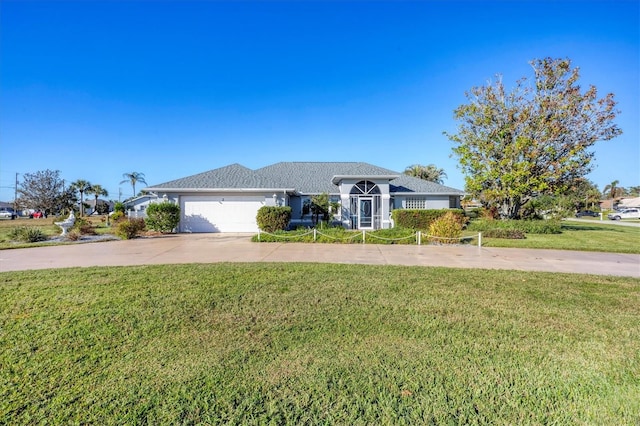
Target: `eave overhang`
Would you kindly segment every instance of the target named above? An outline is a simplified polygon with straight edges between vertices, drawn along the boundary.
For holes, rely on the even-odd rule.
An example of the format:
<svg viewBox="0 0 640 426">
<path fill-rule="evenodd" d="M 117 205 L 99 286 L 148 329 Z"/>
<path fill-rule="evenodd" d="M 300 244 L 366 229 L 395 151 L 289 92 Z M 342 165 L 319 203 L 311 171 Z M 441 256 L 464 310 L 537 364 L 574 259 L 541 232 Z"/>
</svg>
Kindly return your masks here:
<svg viewBox="0 0 640 426">
<path fill-rule="evenodd" d="M 331 181 L 334 185 L 338 185 L 341 181 L 346 179 L 363 180 L 393 180 L 401 176 L 399 175 L 334 175 Z"/>
</svg>

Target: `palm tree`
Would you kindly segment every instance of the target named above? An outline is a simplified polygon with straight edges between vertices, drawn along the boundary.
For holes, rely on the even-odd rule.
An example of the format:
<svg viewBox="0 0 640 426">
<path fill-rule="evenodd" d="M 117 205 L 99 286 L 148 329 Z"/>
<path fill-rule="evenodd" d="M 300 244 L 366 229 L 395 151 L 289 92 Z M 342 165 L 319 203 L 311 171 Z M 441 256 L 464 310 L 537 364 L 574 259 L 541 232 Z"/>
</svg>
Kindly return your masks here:
<svg viewBox="0 0 640 426">
<path fill-rule="evenodd" d="M 72 183 L 71 183 L 70 187 L 74 191 L 80 192 L 80 215 L 84 217 L 84 199 L 83 197 L 85 192 L 89 193 L 92 186 L 90 182 L 82 179 L 79 179 Z"/>
<path fill-rule="evenodd" d="M 614 203 L 616 198 L 621 197 L 624 192 L 624 188 L 620 187 L 617 186 L 619 182 L 618 180 L 614 180 L 611 184 L 606 185 L 603 190 L 603 194 L 608 194 L 612 201 L 611 206 L 612 210 L 613 209 Z"/>
<path fill-rule="evenodd" d="M 98 210 L 98 200 L 99 196 L 105 196 L 105 197 L 109 195 L 107 190 L 102 187 L 101 185 L 97 184 L 94 185 L 92 185 L 90 189 L 90 190 L 86 192 L 89 193 L 94 194 L 95 198 L 94 208 L 94 212 Z"/>
<path fill-rule="evenodd" d="M 433 164 L 426 165 L 414 164 L 415 165 L 408 166 L 403 173 L 410 176 L 418 178 L 424 180 L 434 182 L 439 184 L 443 184 L 443 178 L 446 178 L 447 176 L 444 169 L 439 168 Z"/>
<path fill-rule="evenodd" d="M 147 183 L 144 178 L 144 173 L 136 172 L 133 172 L 129 173 L 124 173 L 123 176 L 126 179 L 120 182 L 120 184 L 128 182 L 131 183 L 133 191 L 133 197 L 137 196 L 136 195 L 135 186 L 137 182 L 141 182 L 145 184 L 147 184 Z"/>
</svg>

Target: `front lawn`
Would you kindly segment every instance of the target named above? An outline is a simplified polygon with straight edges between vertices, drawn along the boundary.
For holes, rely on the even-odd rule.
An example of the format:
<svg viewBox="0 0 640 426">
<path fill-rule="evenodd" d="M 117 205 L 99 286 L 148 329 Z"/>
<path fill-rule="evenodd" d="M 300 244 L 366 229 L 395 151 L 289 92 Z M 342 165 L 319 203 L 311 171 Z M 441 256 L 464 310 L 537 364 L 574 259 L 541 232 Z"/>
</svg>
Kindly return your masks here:
<svg viewBox="0 0 640 426">
<path fill-rule="evenodd" d="M 482 237 L 482 245 L 486 247 L 503 247 L 592 251 L 640 254 L 640 227 L 631 227 L 588 221 L 584 223 L 564 221 L 561 225 L 561 234 L 538 234 L 526 233 L 526 239 L 510 239 Z M 254 242 L 296 242 L 319 243 L 362 244 L 362 231 L 354 231 L 341 228 L 319 229 L 314 239 L 313 230 L 305 229 L 300 229 L 293 231 L 279 231 L 273 234 L 262 233 L 253 237 Z M 417 244 L 416 231 L 407 229 L 395 228 L 386 230 L 366 231 L 366 244 Z M 477 245 L 478 231 L 465 231 L 463 243 Z M 423 234 L 421 244 L 427 244 L 432 241 Z"/>
<path fill-rule="evenodd" d="M 567 274 L 359 265 L 291 264 L 214 264 L 70 269 L 0 273 L 0 422 L 4 424 L 440 424 L 637 424 L 640 419 L 640 279 Z"/>
<path fill-rule="evenodd" d="M 640 254 L 640 227 L 632 227 L 607 224 L 596 222 L 581 223 L 573 222 L 562 222 L 562 234 L 526 234 L 526 238 L 522 240 L 515 240 L 492 238 L 483 238 L 482 242 L 485 247 L 537 248 L 567 250 L 591 251 Z"/>
</svg>

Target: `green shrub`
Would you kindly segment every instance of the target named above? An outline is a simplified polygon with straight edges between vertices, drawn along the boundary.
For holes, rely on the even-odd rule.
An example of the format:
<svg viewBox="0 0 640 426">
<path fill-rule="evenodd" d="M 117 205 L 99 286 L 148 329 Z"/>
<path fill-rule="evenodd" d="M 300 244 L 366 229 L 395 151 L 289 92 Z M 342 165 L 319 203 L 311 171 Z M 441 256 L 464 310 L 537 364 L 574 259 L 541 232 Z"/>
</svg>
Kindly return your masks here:
<svg viewBox="0 0 640 426">
<path fill-rule="evenodd" d="M 146 225 L 144 219 L 140 218 L 132 218 L 132 219 L 119 222 L 117 226 L 115 231 L 116 235 L 122 238 L 127 239 L 131 239 L 135 237 L 140 233 L 145 230 Z"/>
<path fill-rule="evenodd" d="M 180 219 L 180 209 L 179 205 L 166 201 L 168 202 L 157 203 L 153 203 L 149 205 L 146 212 L 147 214 L 146 224 L 151 230 L 167 233 L 171 232 L 178 226 Z"/>
<path fill-rule="evenodd" d="M 123 203 L 121 202 L 116 202 L 114 205 L 114 212 L 116 213 L 120 212 L 121 213 L 124 215 L 125 211 L 125 208 Z"/>
<path fill-rule="evenodd" d="M 482 213 L 482 209 L 480 208 L 474 207 L 476 208 L 469 208 L 464 210 L 465 214 L 465 216 L 469 219 L 476 219 L 480 217 Z"/>
<path fill-rule="evenodd" d="M 449 211 L 447 213 L 433 221 L 429 227 L 429 237 L 436 242 L 444 244 L 456 244 L 460 242 L 459 238 L 462 236 L 463 222 L 459 215 L 453 212 Z"/>
<path fill-rule="evenodd" d="M 471 222 L 467 229 L 472 231 L 483 232 L 496 229 L 518 230 L 525 233 L 534 234 L 557 234 L 561 233 L 561 225 L 560 221 L 554 220 L 491 220 L 482 219 Z"/>
<path fill-rule="evenodd" d="M 523 231 L 515 229 L 489 229 L 482 233 L 483 236 L 489 238 L 514 239 L 525 239 L 525 235 Z"/>
<path fill-rule="evenodd" d="M 80 234 L 83 235 L 96 235 L 97 233 L 94 226 L 90 224 L 85 224 L 87 225 L 82 225 L 77 228 Z"/>
<path fill-rule="evenodd" d="M 117 223 L 125 218 L 124 212 L 120 211 L 116 211 L 110 216 L 111 220 L 114 224 Z"/>
<path fill-rule="evenodd" d="M 76 230 L 71 230 L 73 231 L 69 231 L 66 235 L 66 238 L 71 241 L 77 241 L 80 239 L 81 235 L 81 233 Z"/>
<path fill-rule="evenodd" d="M 40 228 L 21 226 L 10 229 L 9 236 L 11 240 L 25 242 L 35 242 L 46 241 L 48 238 Z"/>
<path fill-rule="evenodd" d="M 449 213 L 453 213 L 461 218 L 461 222 L 464 223 L 466 221 L 463 209 L 427 209 L 423 210 L 413 209 L 397 209 L 392 211 L 392 217 L 395 223 L 395 226 L 405 228 L 419 230 L 417 229 L 427 230 L 433 221 Z"/>
<path fill-rule="evenodd" d="M 263 206 L 258 211 L 256 219 L 259 228 L 264 231 L 272 233 L 273 232 L 286 229 L 291 219 L 291 208 L 287 206 L 280 207 L 274 206 Z"/>
</svg>

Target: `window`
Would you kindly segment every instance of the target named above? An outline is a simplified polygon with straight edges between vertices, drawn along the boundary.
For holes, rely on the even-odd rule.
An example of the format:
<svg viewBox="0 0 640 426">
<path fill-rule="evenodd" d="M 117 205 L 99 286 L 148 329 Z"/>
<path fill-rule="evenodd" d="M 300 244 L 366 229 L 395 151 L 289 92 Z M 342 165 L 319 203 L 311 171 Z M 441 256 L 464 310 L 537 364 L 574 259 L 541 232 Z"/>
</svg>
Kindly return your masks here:
<svg viewBox="0 0 640 426">
<path fill-rule="evenodd" d="M 376 184 L 372 182 L 368 181 L 360 181 L 355 185 L 350 192 L 352 194 L 381 194 L 380 190 Z"/>
<path fill-rule="evenodd" d="M 426 209 L 427 207 L 427 202 L 426 198 L 422 197 L 414 197 L 410 198 L 407 198 L 405 202 L 405 208 L 408 209 Z"/>
</svg>

